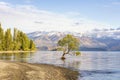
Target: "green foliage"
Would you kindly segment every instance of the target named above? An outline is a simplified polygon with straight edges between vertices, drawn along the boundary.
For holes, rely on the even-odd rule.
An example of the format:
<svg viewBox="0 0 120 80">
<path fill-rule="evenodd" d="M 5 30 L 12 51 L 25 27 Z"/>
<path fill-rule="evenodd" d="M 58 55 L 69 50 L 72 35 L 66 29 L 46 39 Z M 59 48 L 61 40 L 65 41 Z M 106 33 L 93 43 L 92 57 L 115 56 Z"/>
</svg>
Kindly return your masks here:
<svg viewBox="0 0 120 80">
<path fill-rule="evenodd" d="M 66 46 L 68 50 L 77 50 L 79 47 L 79 40 L 73 36 L 69 34 L 67 35 L 62 39 L 58 41 L 58 45 L 64 48 L 66 48 Z"/>
<path fill-rule="evenodd" d="M 0 25 L 0 51 L 4 51 L 19 50 L 26 51 L 31 50 L 35 50 L 36 48 L 34 42 L 28 38 L 26 34 L 21 31 L 20 31 L 15 28 L 14 27 L 13 38 L 12 36 L 11 29 L 7 29 L 5 32 L 5 34 L 1 26 L 1 23 Z"/>
<path fill-rule="evenodd" d="M 30 50 L 35 50 L 36 48 L 34 43 L 31 39 L 30 41 Z"/>
<path fill-rule="evenodd" d="M 29 45 L 30 41 L 25 33 L 20 33 L 22 34 L 21 39 L 22 44 L 21 45 L 22 50 L 29 50 L 30 43 Z"/>
<path fill-rule="evenodd" d="M 6 33 L 5 31 L 5 37 L 4 35 L 5 39 L 5 41 L 4 48 L 5 46 L 5 51 L 8 51 L 13 49 L 12 42 L 12 38 L 11 29 L 7 29 Z"/>
<path fill-rule="evenodd" d="M 76 56 L 81 55 L 81 54 L 78 50 L 76 53 L 75 51 Z"/>
<path fill-rule="evenodd" d="M 20 41 L 17 41 L 17 38 L 20 38 L 16 36 L 18 36 L 18 31 L 15 27 L 14 29 L 13 38 L 13 50 L 19 50 L 19 43 L 18 42 Z"/>
<path fill-rule="evenodd" d="M 58 50 L 56 51 L 62 51 L 64 49 L 60 47 L 56 49 Z"/>
<path fill-rule="evenodd" d="M 1 26 L 1 23 L 0 26 L 0 51 L 3 50 L 4 46 L 4 32 Z"/>
<path fill-rule="evenodd" d="M 73 50 L 77 50 L 78 49 L 80 44 L 78 39 L 76 38 L 72 35 L 69 34 L 65 36 L 65 37 L 58 41 L 58 46 L 62 48 L 63 52 L 63 56 L 62 56 L 63 58 L 65 54 L 69 54 L 69 52 Z"/>
</svg>

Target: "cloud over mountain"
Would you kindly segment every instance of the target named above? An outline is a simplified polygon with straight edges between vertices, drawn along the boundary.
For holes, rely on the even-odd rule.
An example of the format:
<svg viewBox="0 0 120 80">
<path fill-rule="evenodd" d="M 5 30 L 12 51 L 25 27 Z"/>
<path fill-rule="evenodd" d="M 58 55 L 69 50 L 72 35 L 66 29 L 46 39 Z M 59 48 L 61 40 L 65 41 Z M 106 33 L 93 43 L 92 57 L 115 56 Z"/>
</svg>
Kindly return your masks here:
<svg viewBox="0 0 120 80">
<path fill-rule="evenodd" d="M 110 27 L 110 25 L 108 25 L 96 22 L 85 18 L 80 16 L 80 13 L 74 12 L 59 13 L 51 12 L 53 11 L 42 10 L 33 5 L 23 4 L 25 5 L 18 5 L 18 4 L 16 5 L 5 2 L 0 2 L 0 21 L 5 28 L 12 27 L 10 28 L 16 27 L 26 32 L 37 31 L 37 30 L 50 31 L 68 31 L 79 32 L 83 32 L 91 30 L 95 28 L 98 28 L 102 29 L 100 28 Z"/>
</svg>

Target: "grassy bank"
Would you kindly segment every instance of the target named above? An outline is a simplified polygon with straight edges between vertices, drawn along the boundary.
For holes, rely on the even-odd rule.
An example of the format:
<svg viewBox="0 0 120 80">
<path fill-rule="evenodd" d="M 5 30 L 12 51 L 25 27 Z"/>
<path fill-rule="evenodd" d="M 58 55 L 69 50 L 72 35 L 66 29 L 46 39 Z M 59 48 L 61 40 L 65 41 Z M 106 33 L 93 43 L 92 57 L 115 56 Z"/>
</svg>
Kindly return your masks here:
<svg viewBox="0 0 120 80">
<path fill-rule="evenodd" d="M 37 52 L 35 51 L 0 51 L 0 53 L 15 53 L 26 52 Z"/>
<path fill-rule="evenodd" d="M 64 68 L 51 65 L 41 64 L 30 64 L 26 63 L 12 62 L 0 61 L 0 80 L 77 80 L 78 72 L 76 71 L 74 71 Z"/>
</svg>

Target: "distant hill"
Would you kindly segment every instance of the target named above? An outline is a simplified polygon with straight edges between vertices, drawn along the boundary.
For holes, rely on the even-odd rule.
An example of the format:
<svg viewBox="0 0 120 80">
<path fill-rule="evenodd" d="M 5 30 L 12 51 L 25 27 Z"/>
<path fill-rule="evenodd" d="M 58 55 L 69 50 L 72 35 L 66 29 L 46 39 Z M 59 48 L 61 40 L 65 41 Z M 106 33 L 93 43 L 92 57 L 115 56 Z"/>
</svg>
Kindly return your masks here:
<svg viewBox="0 0 120 80">
<path fill-rule="evenodd" d="M 80 48 L 79 48 L 80 50 L 91 51 L 120 51 L 120 30 L 119 28 L 117 29 L 108 29 L 98 30 L 96 29 L 91 32 L 87 33 L 83 33 L 69 32 L 65 32 L 49 31 L 51 32 L 40 31 L 29 33 L 28 35 L 33 41 L 34 39 L 35 44 L 36 44 L 38 49 L 43 50 L 52 50 L 56 48 L 57 46 L 57 42 L 67 34 L 71 34 L 75 36 L 80 39 Z"/>
</svg>

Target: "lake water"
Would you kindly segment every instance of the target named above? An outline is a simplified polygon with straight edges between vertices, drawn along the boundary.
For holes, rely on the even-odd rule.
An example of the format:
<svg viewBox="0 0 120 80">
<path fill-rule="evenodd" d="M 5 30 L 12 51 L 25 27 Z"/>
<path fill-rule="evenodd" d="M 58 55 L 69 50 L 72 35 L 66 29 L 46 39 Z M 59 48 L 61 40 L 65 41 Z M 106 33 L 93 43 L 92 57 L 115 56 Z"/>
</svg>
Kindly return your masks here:
<svg viewBox="0 0 120 80">
<path fill-rule="evenodd" d="M 5 54 L 0 54 L 0 59 L 3 60 L 15 61 L 22 62 L 35 63 L 52 64 L 58 66 L 66 67 L 71 69 L 79 71 L 80 75 L 79 74 L 79 79 L 77 80 L 120 80 L 120 52 L 81 52 L 81 56 L 67 55 L 66 56 L 66 60 L 64 61 L 63 62 L 60 58 L 62 54 L 62 52 L 50 51 L 39 51 L 35 53 L 15 53 L 11 54 L 3 53 Z"/>
</svg>

